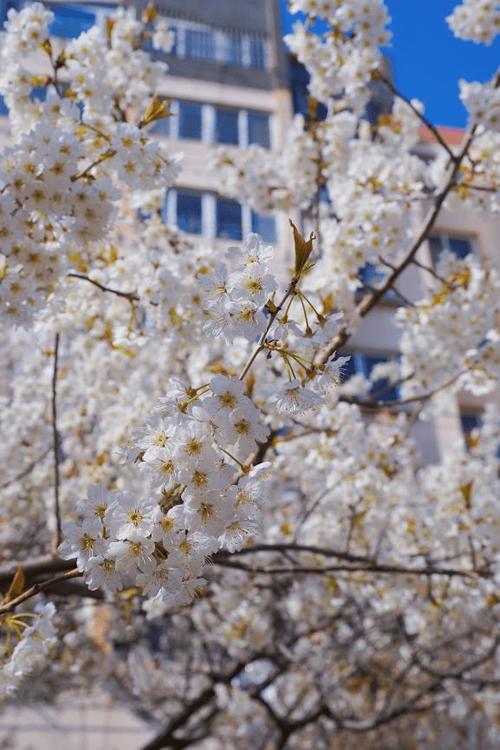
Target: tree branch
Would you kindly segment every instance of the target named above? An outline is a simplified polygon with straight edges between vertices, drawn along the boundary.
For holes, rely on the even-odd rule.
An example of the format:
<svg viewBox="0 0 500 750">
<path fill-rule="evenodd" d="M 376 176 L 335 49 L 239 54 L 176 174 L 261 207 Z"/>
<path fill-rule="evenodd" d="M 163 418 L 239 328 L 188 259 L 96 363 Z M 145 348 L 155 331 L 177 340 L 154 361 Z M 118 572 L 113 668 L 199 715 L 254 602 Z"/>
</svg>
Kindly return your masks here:
<svg viewBox="0 0 500 750">
<path fill-rule="evenodd" d="M 52 381 L 52 423 L 53 445 L 54 469 L 54 504 L 55 532 L 53 542 L 53 551 L 56 551 L 61 541 L 61 520 L 59 491 L 60 485 L 59 462 L 59 437 L 57 425 L 57 384 L 60 335 L 56 332 L 54 347 L 54 359 Z"/>
<path fill-rule="evenodd" d="M 435 223 L 444 202 L 453 188 L 463 160 L 466 155 L 475 135 L 477 126 L 473 125 L 466 136 L 464 144 L 458 156 L 454 157 L 453 166 L 445 186 L 435 199 L 434 206 L 430 211 L 417 237 L 409 249 L 403 260 L 388 276 L 382 286 L 366 295 L 359 303 L 356 309 L 359 316 L 363 318 L 371 311 L 391 288 L 400 275 L 412 262 L 415 255 L 428 236 Z M 325 364 L 335 351 L 341 348 L 349 339 L 351 334 L 347 329 L 343 329 L 326 345 L 316 355 L 315 361 L 317 365 Z"/>
<path fill-rule="evenodd" d="M 111 293 L 117 296 L 127 299 L 130 303 L 139 301 L 139 297 L 135 293 L 131 292 L 124 292 L 104 285 L 98 282 L 83 274 L 73 272 L 67 273 L 67 277 L 80 279 L 86 281 L 99 289 L 104 292 Z"/>
<path fill-rule="evenodd" d="M 82 572 L 75 568 L 45 581 L 38 583 L 36 583 L 18 596 L 10 601 L 0 606 L 0 615 L 4 614 L 13 610 L 20 604 L 45 590 L 52 587 L 56 584 L 74 578 L 83 576 Z"/>
</svg>

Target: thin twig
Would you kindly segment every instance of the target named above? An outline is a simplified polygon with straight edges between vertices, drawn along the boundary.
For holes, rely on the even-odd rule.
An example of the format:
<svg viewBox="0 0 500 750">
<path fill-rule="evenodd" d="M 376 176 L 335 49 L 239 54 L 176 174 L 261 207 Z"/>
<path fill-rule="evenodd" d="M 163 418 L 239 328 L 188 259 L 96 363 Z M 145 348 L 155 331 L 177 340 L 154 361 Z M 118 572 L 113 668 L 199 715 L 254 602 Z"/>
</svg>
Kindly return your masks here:
<svg viewBox="0 0 500 750">
<path fill-rule="evenodd" d="M 294 276 L 287 289 L 283 297 L 270 315 L 270 319 L 266 328 L 262 334 L 257 344 L 255 349 L 244 366 L 239 376 L 239 380 L 243 380 L 260 352 L 265 348 L 264 345 L 268 334 L 276 318 L 282 309 L 288 298 L 294 294 L 298 282 L 298 278 Z"/>
<path fill-rule="evenodd" d="M 20 604 L 41 592 L 60 582 L 83 576 L 82 572 L 75 568 L 71 570 L 39 583 L 36 583 L 18 596 L 10 601 L 0 606 L 0 615 L 4 614 L 11 611 Z"/>
<path fill-rule="evenodd" d="M 413 258 L 411 263 L 429 273 L 444 285 L 448 285 L 448 281 L 443 277 L 438 274 L 433 268 L 422 263 L 415 258 Z"/>
<path fill-rule="evenodd" d="M 452 161 L 456 161 L 457 157 L 450 148 L 442 136 L 437 127 L 433 125 L 423 113 L 419 111 L 412 101 L 396 89 L 394 85 L 390 79 L 379 73 L 377 76 L 389 89 L 393 95 L 405 102 L 407 105 L 417 117 L 429 130 L 434 136 L 439 143 L 446 151 Z"/>
<path fill-rule="evenodd" d="M 55 532 L 53 542 L 53 550 L 56 551 L 61 541 L 61 521 L 59 492 L 60 484 L 59 461 L 59 437 L 57 425 L 57 387 L 58 365 L 60 334 L 57 332 L 55 336 L 54 351 L 54 359 L 52 381 L 52 423 L 53 445 L 54 469 L 54 504 Z"/>
<path fill-rule="evenodd" d="M 355 399 L 350 399 L 346 397 L 340 397 L 340 400 L 350 403 L 369 410 L 390 409 L 405 406 L 413 403 L 422 402 L 428 400 L 438 393 L 453 385 L 461 376 L 468 372 L 468 370 L 462 370 L 444 383 L 427 392 L 404 399 L 391 401 L 363 401 Z"/>
<path fill-rule="evenodd" d="M 419 233 L 407 252 L 403 260 L 388 276 L 383 284 L 377 290 L 366 294 L 356 307 L 357 314 L 363 319 L 372 310 L 392 287 L 401 274 L 412 262 L 417 252 L 427 238 L 439 215 L 446 198 L 453 188 L 463 160 L 467 153 L 476 133 L 477 127 L 475 124 L 468 132 L 460 154 L 454 158 L 453 165 L 445 186 L 437 196 L 433 205 Z M 351 334 L 345 327 L 327 344 L 317 354 L 315 360 L 316 365 L 325 364 L 335 351 L 341 348 L 349 339 Z"/>
<path fill-rule="evenodd" d="M 452 577 L 462 577 L 474 580 L 480 577 L 491 577 L 489 571 L 465 571 L 453 568 L 441 568 L 425 567 L 415 568 L 402 566 L 378 564 L 365 565 L 356 567 L 352 565 L 337 565 L 321 567 L 315 566 L 275 567 L 264 568 L 251 566 L 235 560 L 225 559 L 213 559 L 214 564 L 226 567 L 242 570 L 249 573 L 271 575 L 294 574 L 327 575 L 336 572 L 405 575 L 430 577 L 437 575 Z"/>
<path fill-rule="evenodd" d="M 73 278 L 84 280 L 98 288 L 102 291 L 105 292 L 111 293 L 126 299 L 130 302 L 135 302 L 139 301 L 139 297 L 132 292 L 125 292 L 108 287 L 98 282 L 83 274 L 72 272 L 67 274 L 68 277 Z"/>
<path fill-rule="evenodd" d="M 36 466 L 39 463 L 47 456 L 51 449 L 47 448 L 43 453 L 36 458 L 26 467 L 18 474 L 10 479 L 6 480 L 3 484 L 0 485 L 0 489 L 4 489 L 10 485 L 24 478 L 30 474 Z"/>
</svg>

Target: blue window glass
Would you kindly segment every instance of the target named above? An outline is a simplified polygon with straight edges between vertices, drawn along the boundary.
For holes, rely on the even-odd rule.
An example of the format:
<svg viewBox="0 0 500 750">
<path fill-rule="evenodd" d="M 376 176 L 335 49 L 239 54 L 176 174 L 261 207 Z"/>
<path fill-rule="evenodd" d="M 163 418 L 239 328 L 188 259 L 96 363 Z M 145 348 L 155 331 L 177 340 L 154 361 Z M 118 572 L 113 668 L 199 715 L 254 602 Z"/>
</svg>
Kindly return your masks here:
<svg viewBox="0 0 500 750">
<path fill-rule="evenodd" d="M 368 287 L 375 286 L 384 280 L 385 274 L 377 269 L 375 264 L 367 262 L 358 272 L 358 279 L 362 282 L 363 286 Z"/>
<path fill-rule="evenodd" d="M 463 259 L 469 255 L 473 250 L 472 243 L 470 239 L 466 237 L 439 235 L 429 237 L 429 244 L 432 260 L 435 265 L 439 261 L 440 256 L 443 251 L 448 250 L 454 254 L 459 259 Z"/>
<path fill-rule="evenodd" d="M 186 29 L 185 34 L 185 56 L 192 59 L 211 60 L 215 59 L 215 40 L 214 33 L 210 31 L 203 31 L 190 29 Z"/>
<path fill-rule="evenodd" d="M 202 134 L 202 108 L 200 104 L 181 101 L 179 104 L 178 129 L 178 134 L 180 138 L 201 140 Z"/>
<path fill-rule="evenodd" d="M 172 25 L 169 20 L 168 26 L 169 30 L 173 35 L 173 42 L 172 47 L 169 53 L 174 56 L 178 56 L 178 43 L 179 31 L 177 26 L 173 24 Z"/>
<path fill-rule="evenodd" d="M 241 36 L 234 34 L 227 34 L 225 40 L 225 57 L 224 61 L 231 64 L 240 65 L 242 64 L 242 47 Z"/>
<path fill-rule="evenodd" d="M 344 383 L 352 377 L 356 372 L 354 357 L 354 355 L 350 354 L 346 355 L 342 353 L 341 357 L 342 356 L 349 356 L 349 360 L 344 364 L 340 372 L 340 382 Z"/>
<path fill-rule="evenodd" d="M 476 413 L 461 413 L 460 418 L 462 430 L 464 434 L 469 439 L 473 430 L 479 428 L 481 425 L 481 415 Z"/>
<path fill-rule="evenodd" d="M 439 236 L 429 236 L 428 240 L 430 251 L 433 263 L 435 264 L 438 262 L 440 254 L 443 250 L 442 238 Z"/>
<path fill-rule="evenodd" d="M 248 136 L 249 144 L 256 144 L 266 148 L 270 148 L 270 139 L 269 116 L 265 114 L 248 112 Z"/>
<path fill-rule="evenodd" d="M 238 110 L 218 108 L 216 109 L 215 124 L 215 139 L 217 143 L 226 144 L 238 145 L 239 141 Z"/>
<path fill-rule="evenodd" d="M 78 37 L 82 33 L 90 29 L 95 24 L 95 15 L 90 9 L 74 7 L 76 5 L 52 4 L 51 9 L 54 14 L 54 19 L 49 27 L 49 34 L 52 36 L 69 39 Z"/>
<path fill-rule="evenodd" d="M 276 243 L 276 225 L 274 217 L 262 215 L 252 211 L 251 214 L 251 223 L 252 231 L 260 235 L 264 242 L 272 243 Z"/>
<path fill-rule="evenodd" d="M 191 234 L 202 234 L 202 195 L 186 192 L 177 191 L 177 225 L 181 230 Z"/>
<path fill-rule="evenodd" d="M 1 95 L 0 98 L 0 116 L 4 116 L 8 114 L 8 108 L 3 97 Z"/>
<path fill-rule="evenodd" d="M 469 255 L 472 251 L 471 243 L 469 239 L 465 238 L 455 237 L 449 237 L 449 246 L 450 250 L 457 258 L 462 259 Z"/>
<path fill-rule="evenodd" d="M 341 383 L 344 383 L 356 374 L 361 374 L 368 380 L 373 369 L 377 364 L 389 362 L 390 358 L 380 355 L 370 355 L 358 352 L 350 355 L 350 360 L 343 366 L 341 374 Z M 381 378 L 373 383 L 367 400 L 373 400 L 387 402 L 394 401 L 399 399 L 399 385 L 391 385 L 387 378 Z"/>
<path fill-rule="evenodd" d="M 383 378 L 375 381 L 372 386 L 370 392 L 370 396 L 373 400 L 388 402 L 397 400 L 399 397 L 399 389 L 397 385 L 391 385 L 387 378 Z M 365 377 L 370 377 L 373 368 L 378 364 L 382 363 L 386 363 L 390 360 L 385 356 L 362 355 L 364 361 L 362 365 Z"/>
<path fill-rule="evenodd" d="M 378 269 L 375 264 L 368 262 L 358 271 L 358 278 L 362 285 L 362 289 L 367 289 L 379 287 L 386 278 L 386 273 Z M 391 289 L 385 293 L 383 299 L 392 301 L 397 299 L 395 292 Z"/>
<path fill-rule="evenodd" d="M 265 42 L 263 38 L 257 37 L 250 37 L 250 66 L 255 68 L 264 69 L 265 67 Z"/>
<path fill-rule="evenodd" d="M 33 101 L 37 101 L 41 102 L 45 101 L 47 94 L 47 87 L 43 86 L 36 86 L 31 90 L 30 95 L 30 99 Z"/>
<path fill-rule="evenodd" d="M 216 204 L 216 236 L 219 238 L 237 240 L 242 240 L 242 210 L 240 205 L 236 202 L 229 200 L 218 198 Z"/>
<path fill-rule="evenodd" d="M 167 116 L 169 117 L 164 117 L 156 121 L 155 122 L 149 132 L 165 136 L 169 136 L 171 133 L 171 126 L 172 116 Z"/>
</svg>

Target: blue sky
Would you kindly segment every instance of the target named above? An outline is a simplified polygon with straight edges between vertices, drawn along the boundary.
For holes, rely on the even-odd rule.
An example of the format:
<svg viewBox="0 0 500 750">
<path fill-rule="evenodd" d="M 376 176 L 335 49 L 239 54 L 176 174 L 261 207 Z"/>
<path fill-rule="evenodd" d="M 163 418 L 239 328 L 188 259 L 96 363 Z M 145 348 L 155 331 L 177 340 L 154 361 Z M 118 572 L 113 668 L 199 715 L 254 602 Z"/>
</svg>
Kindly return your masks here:
<svg viewBox="0 0 500 750">
<path fill-rule="evenodd" d="M 459 127 L 464 127 L 466 120 L 466 113 L 458 97 L 458 79 L 485 81 L 492 77 L 500 61 L 500 38 L 489 47 L 456 39 L 448 27 L 445 18 L 457 4 L 459 0 L 386 0 L 392 20 L 391 28 L 393 33 L 392 47 L 384 50 L 392 62 L 396 87 L 407 95 L 424 101 L 427 115 L 435 124 Z M 295 18 L 287 12 L 287 0 L 281 0 L 283 12 L 283 21 L 285 32 L 290 30 Z"/>
</svg>

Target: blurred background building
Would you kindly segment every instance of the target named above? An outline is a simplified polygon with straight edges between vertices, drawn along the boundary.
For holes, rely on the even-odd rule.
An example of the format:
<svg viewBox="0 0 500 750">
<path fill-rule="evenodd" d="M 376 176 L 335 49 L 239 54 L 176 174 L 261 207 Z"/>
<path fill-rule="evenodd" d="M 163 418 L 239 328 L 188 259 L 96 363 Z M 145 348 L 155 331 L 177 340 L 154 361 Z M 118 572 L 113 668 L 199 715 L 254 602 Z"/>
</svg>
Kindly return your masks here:
<svg viewBox="0 0 500 750">
<path fill-rule="evenodd" d="M 295 112 L 307 115 L 307 71 L 287 54 L 282 41 L 279 0 L 157 0 L 155 4 L 175 32 L 175 43 L 170 55 L 160 55 L 170 65 L 159 94 L 172 99 L 173 117 L 158 122 L 156 136 L 171 139 L 184 155 L 183 169 L 175 189 L 169 191 L 164 209 L 165 219 L 193 236 L 212 243 L 216 250 L 239 241 L 251 230 L 260 233 L 265 241 L 277 245 L 284 265 L 290 260 L 290 233 L 287 216 L 264 216 L 218 194 L 218 176 L 207 168 L 210 147 L 219 143 L 237 149 L 255 143 L 269 150 L 269 159 L 278 151 Z M 63 710 L 44 709 L 0 716 L 0 747 L 72 750 L 78 748 L 137 748 L 151 730 L 133 718 L 121 715 L 103 700 L 94 701 Z M 498 266 L 500 227 L 498 219 L 467 213 L 442 211 L 429 241 L 419 252 L 420 262 L 432 266 L 445 248 L 461 258 L 473 252 L 486 267 Z M 433 461 L 460 446 L 466 451 L 468 436 L 481 423 L 482 400 L 463 393 L 458 399 L 450 396 L 441 415 L 433 421 L 418 423 L 414 428 L 423 462 Z M 348 374 L 361 373 L 368 377 L 375 364 L 398 358 L 399 336 L 393 317 L 399 298 L 389 293 L 382 304 L 372 311 L 349 342 L 347 353 L 352 355 Z M 103 24 L 107 15 L 115 9 L 117 2 L 60 2 L 53 0 L 44 3 L 55 12 L 50 34 L 63 39 L 75 38 L 96 23 Z M 424 295 L 429 275 L 414 266 L 403 274 L 397 287 L 405 297 L 415 300 Z M 373 121 L 390 109 L 391 99 L 384 86 L 375 89 L 366 115 Z M 399 386 L 389 388 L 381 380 L 372 386 L 389 402 L 400 398 Z M 0 96 L 0 144 L 8 138 L 7 110 Z M 455 146 L 464 135 L 461 130 L 442 128 L 443 138 Z M 0 0 L 0 26 L 10 7 L 20 8 L 27 3 Z M 424 132 L 421 141 L 427 158 L 433 158 L 434 147 Z M 377 283 L 375 273 L 369 266 L 362 271 L 365 283 Z M 414 216 L 415 228 L 421 224 L 426 208 L 420 207 Z M 34 89 L 33 96 L 43 96 L 43 89 Z M 145 2 L 130 3 L 140 11 Z M 301 219 L 307 227 L 308 216 Z"/>
</svg>

